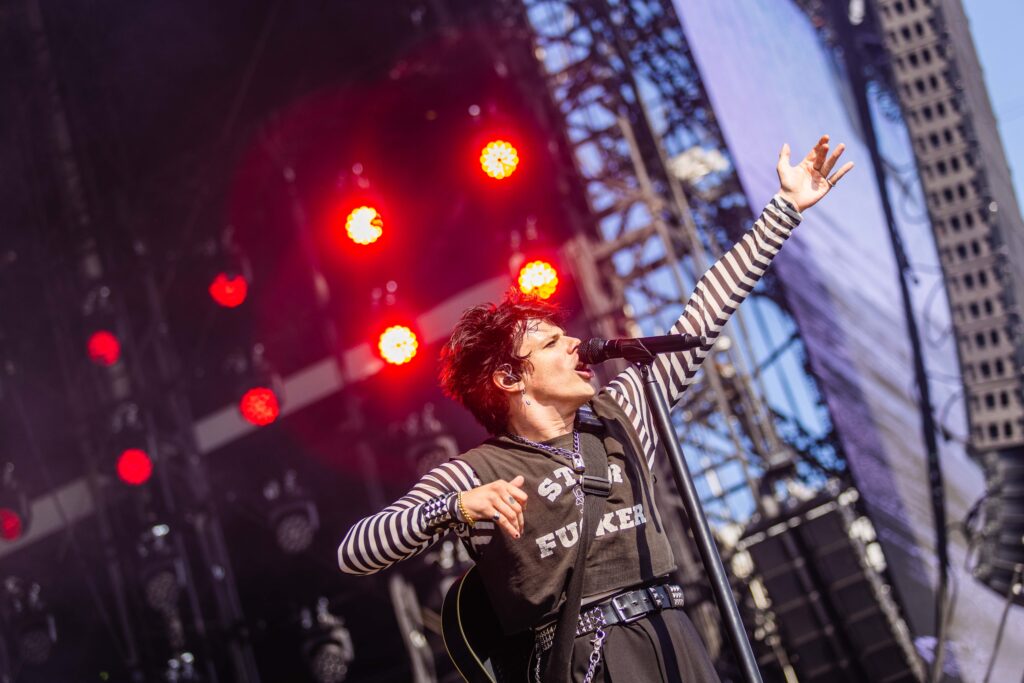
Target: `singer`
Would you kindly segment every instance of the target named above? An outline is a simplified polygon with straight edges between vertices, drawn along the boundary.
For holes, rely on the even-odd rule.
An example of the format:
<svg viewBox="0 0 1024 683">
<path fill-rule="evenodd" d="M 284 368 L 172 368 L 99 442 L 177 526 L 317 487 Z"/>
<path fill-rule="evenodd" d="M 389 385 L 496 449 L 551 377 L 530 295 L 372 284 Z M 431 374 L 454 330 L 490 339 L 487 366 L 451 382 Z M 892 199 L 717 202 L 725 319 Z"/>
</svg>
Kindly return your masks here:
<svg viewBox="0 0 1024 683">
<path fill-rule="evenodd" d="M 558 312 L 548 303 L 510 292 L 501 303 L 477 306 L 464 312 L 442 354 L 441 382 L 447 394 L 463 404 L 493 436 L 480 445 L 430 471 L 401 499 L 350 528 L 337 551 L 342 572 L 369 575 L 425 550 L 447 532 L 454 531 L 471 553 L 504 635 L 533 631 L 536 643 L 528 669 L 532 681 L 694 682 L 718 680 L 707 652 L 681 606 L 681 593 L 665 579 L 677 567 L 654 503 L 651 471 L 659 448 L 638 374 L 632 367 L 598 390 L 592 384 L 593 372 L 580 361 L 580 340 L 565 334 Z M 791 166 L 788 144 L 783 146 L 777 166 L 780 188 L 750 229 L 700 280 L 670 333 L 705 337 L 703 347 L 658 356 L 655 368 L 670 406 L 678 402 L 729 318 L 753 288 L 807 210 L 825 196 L 853 166 L 851 162 L 832 172 L 845 147 L 839 144 L 830 155 L 828 136 L 824 136 L 796 166 Z M 554 626 L 565 598 L 567 575 L 583 567 L 582 607 L 571 652 L 564 662 L 548 662 Z M 589 546 L 584 563 L 577 564 L 577 545 L 581 544 L 580 476 L 585 461 L 607 463 L 607 472 L 586 468 L 586 475 L 607 479 L 606 497 L 586 496 L 586 505 L 602 505 L 597 526 L 581 529 Z"/>
</svg>

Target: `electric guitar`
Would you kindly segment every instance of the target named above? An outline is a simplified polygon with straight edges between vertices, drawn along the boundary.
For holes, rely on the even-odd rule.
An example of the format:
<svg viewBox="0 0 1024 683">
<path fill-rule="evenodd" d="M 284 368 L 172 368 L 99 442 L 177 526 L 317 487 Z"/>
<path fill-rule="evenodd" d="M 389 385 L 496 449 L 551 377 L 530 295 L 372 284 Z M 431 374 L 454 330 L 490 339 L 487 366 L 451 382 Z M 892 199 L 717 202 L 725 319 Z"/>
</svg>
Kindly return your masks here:
<svg viewBox="0 0 1024 683">
<path fill-rule="evenodd" d="M 446 650 L 460 675 L 469 683 L 521 683 L 529 680 L 529 671 L 534 643 L 533 633 L 529 630 L 511 637 L 505 635 L 496 617 L 476 567 L 472 567 L 448 589 L 442 607 L 442 634 Z"/>
</svg>

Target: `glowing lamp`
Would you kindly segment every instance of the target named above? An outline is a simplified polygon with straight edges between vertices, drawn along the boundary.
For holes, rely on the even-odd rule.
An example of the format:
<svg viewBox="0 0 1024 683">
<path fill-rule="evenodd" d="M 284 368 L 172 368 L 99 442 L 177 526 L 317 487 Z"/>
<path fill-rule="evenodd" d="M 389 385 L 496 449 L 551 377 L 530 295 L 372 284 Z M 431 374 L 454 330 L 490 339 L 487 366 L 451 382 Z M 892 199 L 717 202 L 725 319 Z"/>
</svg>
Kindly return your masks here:
<svg viewBox="0 0 1024 683">
<path fill-rule="evenodd" d="M 280 406 L 276 394 L 270 389 L 266 387 L 255 387 L 245 392 L 239 402 L 239 409 L 244 419 L 257 426 L 265 426 L 275 421 L 280 413 Z"/>
<path fill-rule="evenodd" d="M 345 227 L 348 237 L 357 244 L 368 245 L 380 238 L 383 232 L 383 223 L 381 215 L 375 208 L 367 206 L 361 206 L 351 211 L 346 220 Z"/>
<path fill-rule="evenodd" d="M 245 301 L 248 289 L 248 284 L 245 278 L 239 274 L 229 276 L 226 272 L 220 272 L 213 279 L 208 290 L 210 295 L 217 304 L 223 307 L 232 308 L 239 306 Z"/>
<path fill-rule="evenodd" d="M 87 349 L 89 357 L 95 364 L 103 366 L 111 366 L 117 362 L 120 356 L 121 348 L 120 343 L 116 336 L 110 332 L 105 330 L 100 330 L 93 333 L 89 338 L 87 342 Z"/>
<path fill-rule="evenodd" d="M 128 448 L 123 451 L 118 458 L 116 468 L 118 476 L 124 483 L 135 486 L 142 485 L 150 479 L 153 471 L 153 465 L 149 456 L 144 450 L 136 448 Z"/>
<path fill-rule="evenodd" d="M 516 148 L 506 141 L 502 140 L 495 140 L 487 144 L 482 150 L 480 156 L 481 167 L 486 175 L 497 180 L 501 180 L 508 177 L 514 173 L 519 163 L 519 157 Z"/>
<path fill-rule="evenodd" d="M 414 332 L 408 327 L 397 325 L 388 328 L 382 333 L 379 339 L 378 348 L 381 356 L 386 362 L 396 365 L 401 365 L 411 361 L 418 351 L 418 339 Z"/>
<path fill-rule="evenodd" d="M 518 286 L 522 293 L 536 296 L 542 299 L 549 299 L 555 292 L 558 285 L 558 274 L 555 268 L 547 262 L 538 260 L 527 263 L 521 268 L 518 278 Z"/>
<path fill-rule="evenodd" d="M 23 530 L 23 524 L 21 516 L 16 512 L 9 508 L 0 508 L 0 538 L 9 541 L 16 540 L 21 537 Z"/>
</svg>

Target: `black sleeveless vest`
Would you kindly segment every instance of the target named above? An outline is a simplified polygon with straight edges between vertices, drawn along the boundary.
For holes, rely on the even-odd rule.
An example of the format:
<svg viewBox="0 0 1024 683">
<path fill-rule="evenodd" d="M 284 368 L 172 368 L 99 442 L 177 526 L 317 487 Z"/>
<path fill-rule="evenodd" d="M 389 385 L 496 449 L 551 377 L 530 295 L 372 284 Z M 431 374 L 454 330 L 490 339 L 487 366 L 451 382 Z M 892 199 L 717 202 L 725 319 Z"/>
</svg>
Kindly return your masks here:
<svg viewBox="0 0 1024 683">
<path fill-rule="evenodd" d="M 572 490 L 574 475 L 569 459 L 521 444 L 506 437 L 493 438 L 458 457 L 473 468 L 484 485 L 498 479 L 511 480 L 521 473 L 525 478 L 524 489 L 529 497 L 526 505 L 524 534 L 516 540 L 497 528 L 487 545 L 472 551 L 482 580 L 505 632 L 511 634 L 545 623 L 557 615 L 567 574 L 575 562 L 581 520 Z M 584 597 L 651 581 L 674 571 L 676 564 L 654 502 L 651 476 L 636 434 L 623 411 L 606 392 L 600 392 L 590 404 L 607 429 L 602 439 L 590 433 L 581 433 L 581 449 L 605 449 L 611 490 L 609 498 L 588 497 L 587 504 L 603 505 L 603 514 L 589 548 L 584 583 Z M 556 439 L 556 445 L 572 447 Z"/>
</svg>

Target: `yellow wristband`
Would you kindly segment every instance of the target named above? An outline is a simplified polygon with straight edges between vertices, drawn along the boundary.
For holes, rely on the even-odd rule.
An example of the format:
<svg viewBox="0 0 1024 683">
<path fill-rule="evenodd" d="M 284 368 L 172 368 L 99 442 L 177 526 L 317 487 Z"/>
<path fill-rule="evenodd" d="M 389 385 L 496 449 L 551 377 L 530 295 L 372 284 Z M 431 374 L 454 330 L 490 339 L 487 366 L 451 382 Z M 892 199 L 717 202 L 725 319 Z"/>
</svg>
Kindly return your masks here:
<svg viewBox="0 0 1024 683">
<path fill-rule="evenodd" d="M 456 498 L 457 502 L 457 507 L 459 511 L 463 518 L 470 527 L 474 527 L 476 521 L 472 519 L 464 506 L 462 499 L 462 493 L 463 492 L 459 491 Z"/>
</svg>

